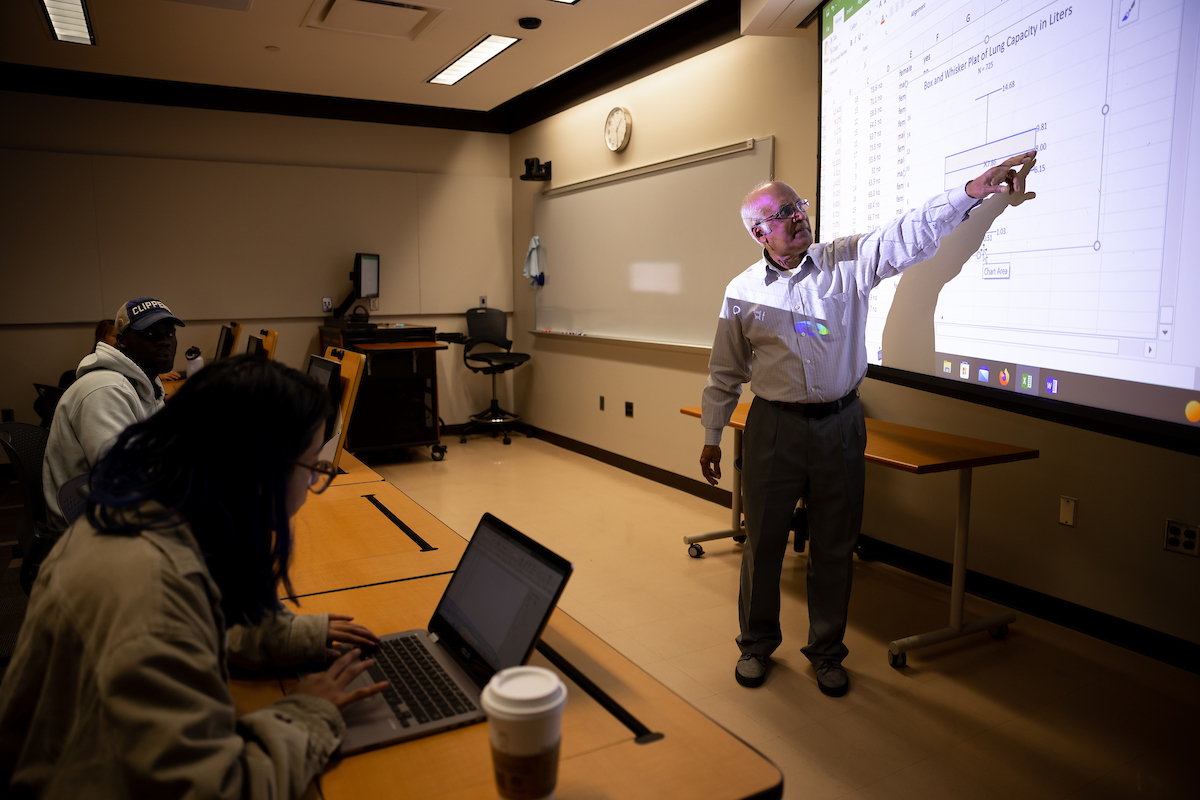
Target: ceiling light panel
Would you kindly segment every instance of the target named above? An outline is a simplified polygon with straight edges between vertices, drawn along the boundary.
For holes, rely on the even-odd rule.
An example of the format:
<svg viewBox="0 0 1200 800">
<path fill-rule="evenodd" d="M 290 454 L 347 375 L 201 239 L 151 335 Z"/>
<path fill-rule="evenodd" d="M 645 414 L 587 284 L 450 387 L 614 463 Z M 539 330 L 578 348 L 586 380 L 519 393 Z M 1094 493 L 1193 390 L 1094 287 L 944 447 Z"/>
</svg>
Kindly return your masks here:
<svg viewBox="0 0 1200 800">
<path fill-rule="evenodd" d="M 463 78 L 506 49 L 520 40 L 516 38 L 496 35 L 488 35 L 447 67 L 428 80 L 428 83 L 440 85 L 454 85 Z"/>
<path fill-rule="evenodd" d="M 96 44 L 91 29 L 84 0 L 41 0 L 41 4 L 54 36 L 57 41 L 89 45 Z"/>
</svg>

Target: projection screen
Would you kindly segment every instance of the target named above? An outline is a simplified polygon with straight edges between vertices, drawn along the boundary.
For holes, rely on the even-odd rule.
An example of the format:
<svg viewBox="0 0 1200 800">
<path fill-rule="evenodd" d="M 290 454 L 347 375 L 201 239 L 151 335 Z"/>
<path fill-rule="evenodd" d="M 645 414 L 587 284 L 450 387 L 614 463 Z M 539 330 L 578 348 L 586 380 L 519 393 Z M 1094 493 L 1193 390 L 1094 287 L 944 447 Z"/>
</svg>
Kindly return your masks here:
<svg viewBox="0 0 1200 800">
<path fill-rule="evenodd" d="M 939 192 L 964 183 L 1010 155 L 1037 149 L 1038 162 L 1027 182 L 1037 197 L 1015 205 L 1006 196 L 987 201 L 923 264 L 874 288 L 867 333 L 869 375 L 1192 452 L 1200 452 L 1200 86 L 1196 75 L 1200 4 L 1183 0 L 834 0 L 821 7 L 821 151 L 817 223 L 820 242 L 876 228 Z"/>
</svg>

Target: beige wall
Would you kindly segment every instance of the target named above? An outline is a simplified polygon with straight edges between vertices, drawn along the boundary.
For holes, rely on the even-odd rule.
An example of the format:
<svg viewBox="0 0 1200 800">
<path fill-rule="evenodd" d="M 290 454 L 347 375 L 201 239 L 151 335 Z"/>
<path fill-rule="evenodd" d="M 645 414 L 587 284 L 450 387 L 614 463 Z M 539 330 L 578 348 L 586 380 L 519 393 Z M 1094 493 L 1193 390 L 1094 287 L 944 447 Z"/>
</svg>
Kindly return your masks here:
<svg viewBox="0 0 1200 800">
<path fill-rule="evenodd" d="M 552 188 L 753 138 L 775 135 L 775 174 L 806 197 L 814 196 L 816 185 L 816 40 L 745 37 L 670 67 L 513 134 L 510 154 L 515 175 L 520 173 L 525 157 L 554 162 Z M 525 247 L 533 233 L 533 196 L 547 184 L 514 183 L 514 259 L 518 283 L 514 297 L 516 346 L 535 355 L 530 367 L 516 373 L 518 410 L 535 425 L 694 478 L 702 435 L 697 421 L 678 414 L 681 406 L 698 405 L 707 370 L 707 355 L 630 347 L 578 340 L 550 340 L 529 335 L 534 326 L 534 296 L 519 275 Z M 606 149 L 601 134 L 606 115 L 614 105 L 628 108 L 634 121 L 629 147 L 615 155 Z M 736 206 L 739 198 L 686 197 L 663 214 L 686 214 L 686 203 L 707 201 Z M 626 401 L 634 402 L 634 418 L 623 416 Z M 606 396 L 606 412 L 599 411 L 599 396 Z M 730 276 L 748 265 L 730 264 Z"/>
<path fill-rule="evenodd" d="M 54 153 L 162 158 L 254 164 L 346 168 L 435 174 L 457 179 L 509 179 L 508 136 L 373 124 L 63 98 L 0 91 L 0 148 Z M 61 372 L 75 365 L 90 350 L 93 324 L 42 324 L 0 325 L 0 407 L 14 409 L 18 421 L 35 422 L 33 382 L 55 384 Z M 307 354 L 317 348 L 316 327 L 322 316 L 271 318 L 265 301 L 257 319 L 231 288 L 227 308 L 215 310 L 216 319 L 194 319 L 181 331 L 177 367 L 183 369 L 183 352 L 194 343 L 207 355 L 214 350 L 220 323 L 235 316 L 250 330 L 266 328 L 280 331 L 276 358 L 293 366 L 303 367 Z M 461 347 L 439 352 L 440 413 L 448 424 L 458 423 L 487 406 L 491 389 L 490 379 L 468 372 L 461 361 Z M 54 303 L 57 275 L 35 275 L 13 263 L 4 263 L 5 284 L 23 286 L 27 291 L 5 295 L 5 302 Z M 466 330 L 462 316 L 428 315 L 380 316 L 379 320 L 434 325 L 441 330 Z M 49 191 L 69 200 L 73 188 L 69 181 L 61 180 Z M 62 241 L 71 235 L 47 231 L 46 236 Z M 96 315 L 115 315 L 115 308 L 98 310 Z M 313 289 L 315 311 L 322 292 Z M 19 203 L 19 198 L 4 197 L 5 204 Z M 170 305 L 181 300 L 161 296 Z M 337 291 L 349 289 L 348 280 Z"/>
<path fill-rule="evenodd" d="M 1200 643 L 1200 560 L 1162 551 L 1164 518 L 1200 521 L 1200 459 L 870 380 L 861 390 L 868 414 L 881 419 L 1040 448 L 1041 459 L 974 470 L 970 569 Z M 554 187 L 753 137 L 776 135 L 776 175 L 808 198 L 816 194 L 817 58 L 816 40 L 746 37 L 682 62 L 515 133 L 510 146 L 513 175 L 519 174 L 526 156 L 553 162 Z M 585 341 L 538 338 L 526 333 L 534 327 L 534 297 L 520 275 L 525 245 L 533 234 L 532 199 L 546 184 L 513 183 L 516 345 L 535 356 L 517 375 L 517 408 L 532 424 L 696 479 L 702 431 L 696 420 L 679 416 L 679 407 L 698 404 L 706 375 L 706 356 Z M 915 476 L 870 466 L 865 533 L 944 560 L 951 559 L 957 485 L 953 474 Z M 622 154 L 609 154 L 601 139 L 602 120 L 613 105 L 630 109 L 634 122 L 631 144 Z M 1057 525 L 1058 496 L 1078 497 L 1078 526 L 1073 528 Z M 686 204 L 710 198 L 685 198 L 664 213 L 686 213 Z M 624 401 L 636 403 L 633 420 L 623 416 Z M 608 411 L 598 411 L 599 395 L 606 396 Z M 730 264 L 730 276 L 746 265 Z"/>
<path fill-rule="evenodd" d="M 321 166 L 508 177 L 508 136 L 344 121 L 99 101 L 0 91 L 0 106 L 4 111 L 5 124 L 0 127 L 0 147 L 20 149 L 252 163 Z"/>
</svg>

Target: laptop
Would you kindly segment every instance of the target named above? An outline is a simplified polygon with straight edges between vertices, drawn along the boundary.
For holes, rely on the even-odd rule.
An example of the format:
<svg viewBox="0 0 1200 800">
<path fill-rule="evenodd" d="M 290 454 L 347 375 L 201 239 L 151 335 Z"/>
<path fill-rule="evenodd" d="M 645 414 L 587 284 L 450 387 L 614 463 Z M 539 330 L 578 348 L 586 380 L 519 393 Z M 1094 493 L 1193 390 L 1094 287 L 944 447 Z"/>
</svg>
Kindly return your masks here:
<svg viewBox="0 0 1200 800">
<path fill-rule="evenodd" d="M 347 686 L 346 692 L 387 680 L 388 689 L 343 709 L 347 730 L 339 751 L 342 756 L 483 721 L 485 716 L 480 703 L 481 690 L 498 670 L 523 664 L 531 654 L 573 570 L 572 564 L 492 515 L 484 513 L 426 629 L 383 635 L 374 656 L 376 663 Z"/>
</svg>

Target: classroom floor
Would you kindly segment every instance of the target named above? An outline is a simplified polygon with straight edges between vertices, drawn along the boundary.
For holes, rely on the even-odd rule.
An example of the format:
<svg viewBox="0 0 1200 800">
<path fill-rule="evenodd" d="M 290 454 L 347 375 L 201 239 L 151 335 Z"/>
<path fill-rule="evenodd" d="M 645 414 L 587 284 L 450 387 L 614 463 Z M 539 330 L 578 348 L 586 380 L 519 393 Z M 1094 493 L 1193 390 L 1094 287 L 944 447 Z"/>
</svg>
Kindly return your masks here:
<svg viewBox="0 0 1200 800">
<path fill-rule="evenodd" d="M 823 697 L 801 649 L 807 634 L 804 555 L 788 555 L 781 588 L 784 640 L 763 688 L 749 690 L 735 683 L 739 549 L 730 539 L 705 544 L 704 558 L 688 558 L 682 535 L 728 527 L 729 510 L 536 439 L 515 436 L 510 447 L 486 436 L 451 444 L 444 462 L 432 462 L 427 450 L 415 450 L 411 462 L 373 466 L 396 486 L 462 535 L 470 536 L 482 512 L 489 511 L 573 561 L 576 569 L 559 606 L 686 700 L 768 756 L 784 773 L 785 799 L 978 800 L 1006 798 L 1194 798 L 1200 796 L 1200 677 L 1036 618 L 1020 614 L 1007 639 L 998 642 L 984 634 L 911 653 L 904 671 L 887 666 L 886 645 L 893 638 L 946 626 L 948 588 L 876 562 L 856 562 L 847 644 L 851 692 L 841 700 Z M 967 617 L 995 613 L 996 605 L 968 596 Z"/>
</svg>

